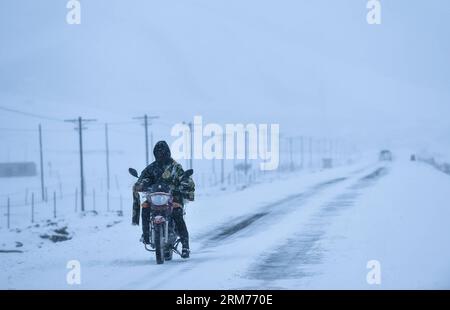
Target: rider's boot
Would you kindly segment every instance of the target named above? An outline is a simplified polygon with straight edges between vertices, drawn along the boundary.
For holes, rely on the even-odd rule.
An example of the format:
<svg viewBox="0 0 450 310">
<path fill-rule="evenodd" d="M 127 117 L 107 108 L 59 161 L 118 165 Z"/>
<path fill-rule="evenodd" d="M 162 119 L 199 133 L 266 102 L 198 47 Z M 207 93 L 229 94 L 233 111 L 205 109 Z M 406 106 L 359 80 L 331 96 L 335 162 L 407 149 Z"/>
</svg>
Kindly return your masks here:
<svg viewBox="0 0 450 310">
<path fill-rule="evenodd" d="M 190 251 L 189 248 L 187 248 L 183 247 L 182 250 L 181 257 L 185 259 L 188 258 L 189 258 Z"/>
<path fill-rule="evenodd" d="M 181 257 L 187 259 L 185 258 L 189 258 L 190 254 L 189 245 L 189 239 L 185 238 L 181 238 L 182 248 L 182 250 Z"/>
<path fill-rule="evenodd" d="M 149 238 L 149 234 L 142 234 L 141 239 L 140 237 L 140 242 L 144 243 L 145 244 L 150 244 Z"/>
</svg>

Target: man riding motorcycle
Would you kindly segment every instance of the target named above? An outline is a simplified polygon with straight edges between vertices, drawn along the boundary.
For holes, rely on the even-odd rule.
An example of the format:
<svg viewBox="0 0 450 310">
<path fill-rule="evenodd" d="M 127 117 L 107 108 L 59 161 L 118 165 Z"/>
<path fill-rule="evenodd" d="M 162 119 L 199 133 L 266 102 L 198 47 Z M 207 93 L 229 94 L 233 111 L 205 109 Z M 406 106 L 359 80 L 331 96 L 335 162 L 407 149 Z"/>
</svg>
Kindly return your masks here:
<svg viewBox="0 0 450 310">
<path fill-rule="evenodd" d="M 190 253 L 189 246 L 189 234 L 183 217 L 184 213 L 184 200 L 186 199 L 190 201 L 194 200 L 195 185 L 191 177 L 180 185 L 178 181 L 184 172 L 181 165 L 171 158 L 171 153 L 168 144 L 164 141 L 158 141 L 155 146 L 153 152 L 155 159 L 156 160 L 145 168 L 133 188 L 133 195 L 134 199 L 133 210 L 133 225 L 139 225 L 139 211 L 140 211 L 138 191 L 142 190 L 143 186 L 150 186 L 158 182 L 162 182 L 168 185 L 172 190 L 174 200 L 174 204 L 179 206 L 173 209 L 172 217 L 179 235 L 182 246 L 182 258 L 188 258 Z M 149 230 L 150 208 L 142 208 L 142 226 L 143 232 L 141 241 L 149 245 Z"/>
</svg>

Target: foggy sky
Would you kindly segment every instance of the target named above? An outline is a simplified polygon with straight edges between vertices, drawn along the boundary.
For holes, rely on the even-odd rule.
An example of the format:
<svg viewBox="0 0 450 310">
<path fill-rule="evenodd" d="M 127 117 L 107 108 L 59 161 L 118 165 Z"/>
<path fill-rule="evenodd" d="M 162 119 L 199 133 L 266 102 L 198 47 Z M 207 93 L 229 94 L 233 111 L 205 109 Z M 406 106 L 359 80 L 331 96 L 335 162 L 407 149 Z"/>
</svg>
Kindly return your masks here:
<svg viewBox="0 0 450 310">
<path fill-rule="evenodd" d="M 293 135 L 308 134 L 341 137 L 382 144 L 406 141 L 415 145 L 432 141 L 445 141 L 450 128 L 449 116 L 450 46 L 450 3 L 445 0 L 419 1 L 382 1 L 382 24 L 374 26 L 366 23 L 366 0 L 324 1 L 214 0 L 140 1 L 82 1 L 82 25 L 67 25 L 65 0 L 37 1 L 11 0 L 0 3 L 0 99 L 3 106 L 60 118 L 72 118 L 80 114 L 106 121 L 129 121 L 131 117 L 145 113 L 160 115 L 167 125 L 183 120 L 191 120 L 194 115 L 202 115 L 206 121 L 223 123 L 244 122 L 279 123 L 282 132 Z M 27 128 L 35 126 L 40 120 L 0 111 L 1 127 Z"/>
</svg>

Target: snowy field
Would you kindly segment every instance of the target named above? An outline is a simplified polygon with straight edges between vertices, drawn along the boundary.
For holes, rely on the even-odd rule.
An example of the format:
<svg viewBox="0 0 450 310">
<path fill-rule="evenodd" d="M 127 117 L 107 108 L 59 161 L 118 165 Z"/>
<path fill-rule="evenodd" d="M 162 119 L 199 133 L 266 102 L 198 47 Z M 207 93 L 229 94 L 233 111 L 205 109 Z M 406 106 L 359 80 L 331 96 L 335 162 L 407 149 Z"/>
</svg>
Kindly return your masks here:
<svg viewBox="0 0 450 310">
<path fill-rule="evenodd" d="M 15 250 L 19 252 L 2 253 L 0 287 L 6 289 L 267 289 L 446 289 L 450 288 L 450 258 L 449 197 L 450 177 L 426 164 L 399 157 L 395 162 L 373 162 L 311 173 L 297 173 L 286 178 L 256 185 L 240 191 L 223 193 L 215 197 L 203 197 L 188 206 L 187 221 L 190 229 L 192 254 L 188 261 L 177 257 L 163 265 L 156 265 L 153 254 L 145 251 L 139 242 L 140 228 L 131 225 L 128 208 L 123 217 L 113 213 L 96 215 L 89 212 L 83 216 L 67 216 L 51 222 L 41 221 L 38 227 L 29 227 L 19 231 L 2 232 L 1 250 Z M 81 263 L 81 285 L 67 285 L 67 262 L 75 259 Z M 369 285 L 366 279 L 367 263 L 372 260 L 379 260 L 381 269 L 381 285 Z M 39 236 L 64 227 L 72 239 L 55 243 Z"/>
</svg>

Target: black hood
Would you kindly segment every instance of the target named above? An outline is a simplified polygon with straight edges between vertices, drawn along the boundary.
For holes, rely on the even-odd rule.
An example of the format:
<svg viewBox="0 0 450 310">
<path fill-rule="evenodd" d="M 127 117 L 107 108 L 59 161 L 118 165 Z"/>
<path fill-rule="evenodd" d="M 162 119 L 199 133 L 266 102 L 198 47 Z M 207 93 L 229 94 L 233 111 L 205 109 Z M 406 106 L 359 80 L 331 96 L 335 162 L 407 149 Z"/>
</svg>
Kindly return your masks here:
<svg viewBox="0 0 450 310">
<path fill-rule="evenodd" d="M 157 142 L 153 150 L 153 153 L 156 161 L 163 164 L 168 163 L 171 159 L 171 154 L 170 149 L 168 145 L 165 141 L 161 141 Z"/>
</svg>

